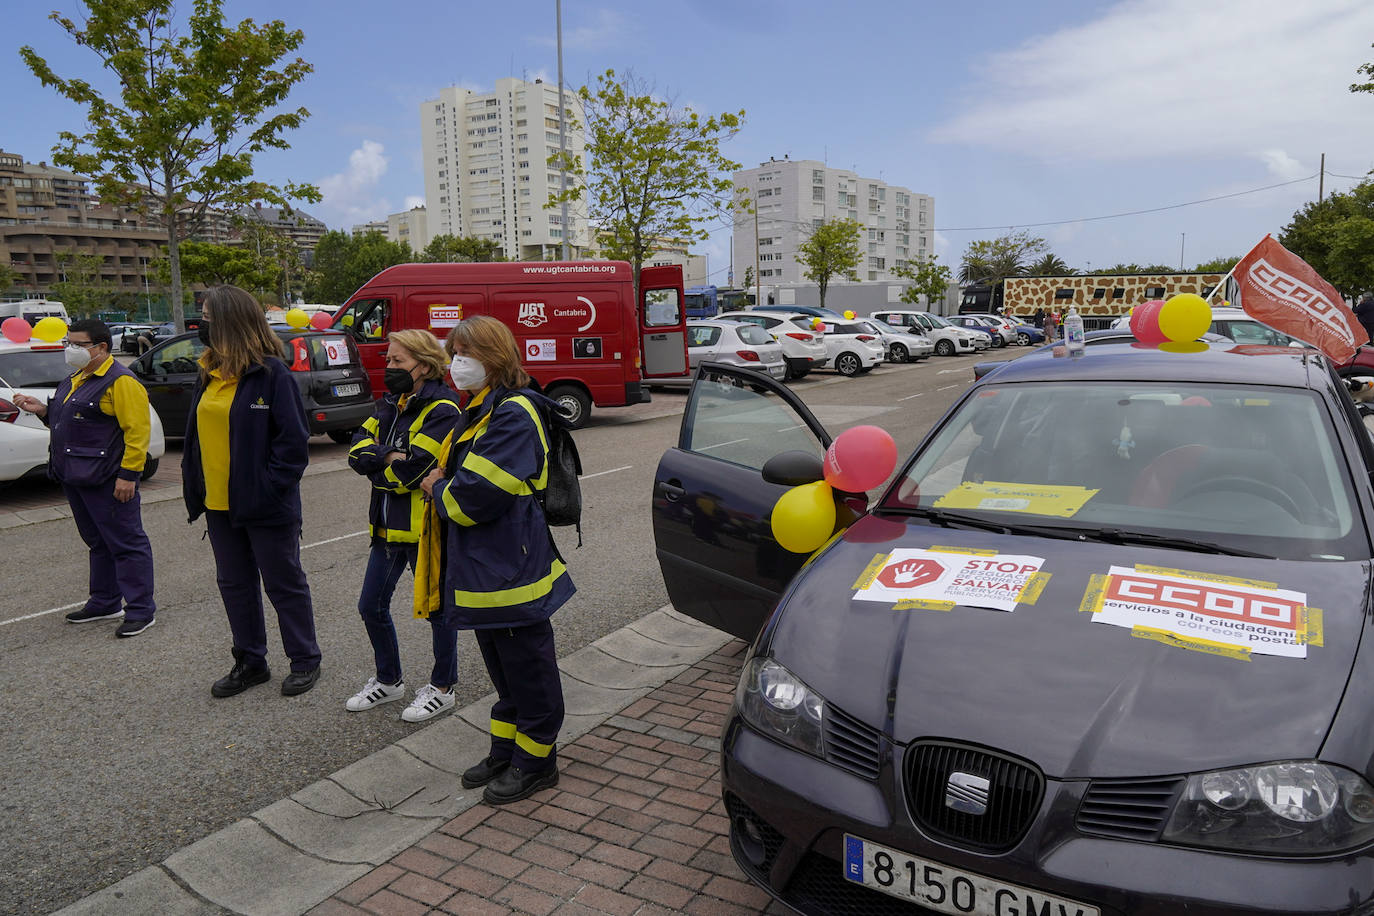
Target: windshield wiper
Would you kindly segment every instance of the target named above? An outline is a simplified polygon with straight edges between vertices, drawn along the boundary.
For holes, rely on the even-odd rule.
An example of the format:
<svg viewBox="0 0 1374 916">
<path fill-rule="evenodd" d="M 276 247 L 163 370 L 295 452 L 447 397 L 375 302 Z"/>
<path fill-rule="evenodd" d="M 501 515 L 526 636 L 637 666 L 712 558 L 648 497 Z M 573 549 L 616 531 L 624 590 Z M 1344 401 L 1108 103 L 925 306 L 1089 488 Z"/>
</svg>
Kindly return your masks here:
<svg viewBox="0 0 1374 916">
<path fill-rule="evenodd" d="M 880 507 L 874 511 L 879 513 L 920 517 L 925 518 L 943 527 L 962 526 L 1008 534 L 1056 537 L 1074 539 L 1078 537 L 1078 529 L 1065 529 L 1052 526 L 1029 525 L 992 520 L 972 515 L 929 506 L 895 506 L 891 507 Z"/>
<path fill-rule="evenodd" d="M 1234 556 L 1273 559 L 1271 555 L 1203 540 L 1169 535 L 1159 535 L 1116 528 L 1085 528 L 1077 530 L 1080 539 L 1116 544 L 1133 544 L 1191 550 L 1201 552 Z"/>
</svg>

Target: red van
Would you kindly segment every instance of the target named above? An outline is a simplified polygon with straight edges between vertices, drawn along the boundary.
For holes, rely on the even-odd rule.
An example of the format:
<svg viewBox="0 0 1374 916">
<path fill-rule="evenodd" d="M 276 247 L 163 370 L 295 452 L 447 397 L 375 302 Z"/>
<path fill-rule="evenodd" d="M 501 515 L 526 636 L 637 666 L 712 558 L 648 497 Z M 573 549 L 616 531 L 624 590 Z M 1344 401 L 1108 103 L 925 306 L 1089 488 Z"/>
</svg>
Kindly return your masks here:
<svg viewBox="0 0 1374 916">
<path fill-rule="evenodd" d="M 442 338 L 464 317 L 483 313 L 497 318 L 513 330 L 523 353 L 522 366 L 569 415 L 575 429 L 586 423 L 592 407 L 624 406 L 651 400 L 645 384 L 654 379 L 682 378 L 688 374 L 682 270 L 676 266 L 642 268 L 642 308 L 636 308 L 632 268 L 626 261 L 571 262 L 409 263 L 387 268 L 368 281 L 335 313 L 333 326 L 354 335 L 377 396 L 386 391 L 383 378 L 387 333 L 398 329 L 423 328 Z"/>
</svg>

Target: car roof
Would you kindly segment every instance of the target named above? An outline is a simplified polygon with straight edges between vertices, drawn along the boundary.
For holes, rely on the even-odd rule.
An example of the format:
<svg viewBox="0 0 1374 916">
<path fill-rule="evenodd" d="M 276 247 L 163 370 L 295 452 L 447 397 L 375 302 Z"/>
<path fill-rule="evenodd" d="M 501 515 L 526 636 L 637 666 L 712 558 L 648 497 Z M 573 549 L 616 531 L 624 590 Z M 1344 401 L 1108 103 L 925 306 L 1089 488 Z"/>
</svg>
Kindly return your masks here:
<svg viewBox="0 0 1374 916">
<path fill-rule="evenodd" d="M 1323 360 L 1312 351 L 1278 347 L 1262 347 L 1227 344 L 1210 345 L 1202 352 L 1169 352 L 1154 345 L 1124 342 L 1087 347 L 1082 355 L 1069 359 L 1064 355 L 1062 347 L 1043 348 L 1004 364 L 997 372 L 988 374 L 986 383 L 996 385 L 1019 382 L 1074 380 L 1114 381 L 1150 381 L 1164 379 L 1192 382 L 1228 382 L 1299 388 L 1331 388 L 1329 373 Z"/>
</svg>

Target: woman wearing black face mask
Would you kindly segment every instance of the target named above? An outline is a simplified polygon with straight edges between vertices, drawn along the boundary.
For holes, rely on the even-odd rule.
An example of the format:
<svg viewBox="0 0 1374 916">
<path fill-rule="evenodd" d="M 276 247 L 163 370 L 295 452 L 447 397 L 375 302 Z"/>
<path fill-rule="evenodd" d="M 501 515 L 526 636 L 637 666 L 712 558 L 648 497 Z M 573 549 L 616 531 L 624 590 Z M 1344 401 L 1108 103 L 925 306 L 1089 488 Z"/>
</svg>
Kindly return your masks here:
<svg viewBox="0 0 1374 916">
<path fill-rule="evenodd" d="M 374 413 L 353 438 L 349 459 L 351 467 L 373 483 L 369 514 L 372 544 L 358 607 L 374 651 L 376 674 L 345 704 L 348 711 L 360 711 L 403 698 L 405 693 L 397 638 L 389 607 L 395 586 L 406 566 L 415 566 L 424 508 L 419 482 L 437 463 L 440 446 L 461 415 L 449 389 L 442 382 L 450 361 L 435 337 L 426 331 L 411 329 L 390 333 L 384 378 L 388 393 L 378 401 Z M 452 688 L 457 676 L 456 630 L 442 628 L 440 615 L 431 616 L 434 665 L 429 683 L 419 688 L 412 703 L 402 713 L 402 720 L 418 723 L 454 707 Z"/>
</svg>

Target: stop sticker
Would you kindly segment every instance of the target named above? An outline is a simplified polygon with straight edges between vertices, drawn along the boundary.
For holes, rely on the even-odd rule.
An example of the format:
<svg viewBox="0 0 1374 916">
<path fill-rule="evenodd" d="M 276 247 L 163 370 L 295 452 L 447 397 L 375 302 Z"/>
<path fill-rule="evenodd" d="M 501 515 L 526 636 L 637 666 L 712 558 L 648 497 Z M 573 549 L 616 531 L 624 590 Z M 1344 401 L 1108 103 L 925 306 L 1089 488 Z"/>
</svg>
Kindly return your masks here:
<svg viewBox="0 0 1374 916">
<path fill-rule="evenodd" d="M 913 558 L 886 566 L 877 576 L 877 581 L 886 587 L 896 589 L 916 588 L 938 580 L 947 570 L 940 562 L 926 558 Z"/>
</svg>

